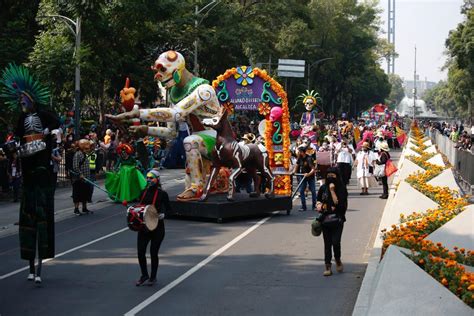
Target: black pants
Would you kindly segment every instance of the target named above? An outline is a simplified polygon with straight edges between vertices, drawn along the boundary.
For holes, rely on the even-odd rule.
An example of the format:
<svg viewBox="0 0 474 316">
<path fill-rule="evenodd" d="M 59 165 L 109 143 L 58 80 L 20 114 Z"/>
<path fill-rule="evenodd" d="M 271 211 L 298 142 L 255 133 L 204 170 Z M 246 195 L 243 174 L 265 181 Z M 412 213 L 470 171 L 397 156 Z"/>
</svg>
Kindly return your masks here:
<svg viewBox="0 0 474 316">
<path fill-rule="evenodd" d="M 384 196 L 388 196 L 388 180 L 387 176 L 385 176 L 380 178 L 382 183 L 383 189 L 383 194 Z"/>
<path fill-rule="evenodd" d="M 322 230 L 324 242 L 325 254 L 325 264 L 331 264 L 332 256 L 332 249 L 334 252 L 334 257 L 338 262 L 341 258 L 341 238 L 344 224 L 341 223 L 333 227 L 322 226 Z"/>
<path fill-rule="evenodd" d="M 151 241 L 150 251 L 151 261 L 151 273 L 150 278 L 155 280 L 159 264 L 159 259 L 158 254 L 160 247 L 165 235 L 165 230 L 164 221 L 160 219 L 158 226 L 155 230 L 151 232 L 139 231 L 137 237 L 137 254 L 142 276 L 149 276 L 147 268 L 146 250 L 149 242 Z"/>
<path fill-rule="evenodd" d="M 338 168 L 344 184 L 347 185 L 349 184 L 349 179 L 351 178 L 352 168 L 350 163 L 338 163 Z"/>
</svg>

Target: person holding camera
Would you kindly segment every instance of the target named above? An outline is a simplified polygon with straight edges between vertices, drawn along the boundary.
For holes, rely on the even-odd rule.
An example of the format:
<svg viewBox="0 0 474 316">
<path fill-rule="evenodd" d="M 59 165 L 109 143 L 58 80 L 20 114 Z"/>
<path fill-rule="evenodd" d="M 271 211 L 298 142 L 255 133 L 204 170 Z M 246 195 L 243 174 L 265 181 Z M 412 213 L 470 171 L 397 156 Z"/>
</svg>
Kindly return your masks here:
<svg viewBox="0 0 474 316">
<path fill-rule="evenodd" d="M 321 223 L 324 243 L 324 255 L 325 267 L 324 276 L 328 276 L 332 275 L 331 264 L 333 251 L 336 264 L 336 272 L 343 272 L 343 265 L 341 261 L 341 239 L 345 220 L 346 222 L 345 214 L 347 210 L 347 206 L 348 192 L 340 177 L 338 169 L 332 167 L 328 169 L 325 182 L 320 188 L 318 192 L 316 207 L 316 211 L 320 213 L 318 219 Z"/>
</svg>

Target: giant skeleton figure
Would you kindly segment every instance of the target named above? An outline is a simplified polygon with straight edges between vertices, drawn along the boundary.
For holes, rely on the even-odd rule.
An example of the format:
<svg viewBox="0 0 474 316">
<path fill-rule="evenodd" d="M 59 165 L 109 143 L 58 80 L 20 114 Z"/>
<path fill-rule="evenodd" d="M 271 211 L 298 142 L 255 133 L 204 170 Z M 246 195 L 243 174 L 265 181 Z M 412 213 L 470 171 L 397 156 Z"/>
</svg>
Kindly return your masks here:
<svg viewBox="0 0 474 316">
<path fill-rule="evenodd" d="M 306 92 L 300 95 L 297 99 L 297 101 L 302 101 L 303 105 L 305 106 L 306 112 L 302 114 L 300 122 L 301 132 L 300 136 L 304 137 L 308 137 L 312 142 L 316 142 L 317 135 L 315 131 L 317 128 L 317 121 L 316 112 L 312 110 L 317 106 L 317 99 L 321 100 L 318 93 L 315 93 L 313 89 L 312 91 L 307 90 Z"/>
<path fill-rule="evenodd" d="M 53 114 L 43 110 L 38 106 L 48 104 L 49 94 L 30 74 L 27 68 L 10 64 L 3 72 L 0 81 L 0 97 L 6 98 L 5 104 L 22 111 L 19 117 L 15 133 L 20 139 L 20 147 L 18 152 L 21 159 L 23 182 L 19 219 L 19 233 L 21 258 L 29 261 L 29 270 L 28 280 L 33 280 L 37 283 L 41 283 L 41 267 L 42 259 L 53 258 L 55 254 L 54 215 L 54 189 L 56 184 L 53 180 L 53 176 L 51 164 L 52 144 L 51 131 L 59 127 L 59 119 Z M 38 265 L 35 271 L 34 258 L 38 258 Z"/>
<path fill-rule="evenodd" d="M 221 108 L 213 88 L 207 80 L 193 76 L 185 67 L 184 57 L 177 51 L 168 51 L 161 54 L 155 62 L 151 69 L 155 72 L 155 77 L 169 92 L 169 98 L 172 105 L 168 108 L 140 109 L 135 108 L 131 111 L 115 116 L 106 116 L 117 122 L 127 121 L 138 118 L 145 121 L 167 122 L 167 127 L 150 127 L 146 125 L 130 126 L 128 130 L 140 136 L 149 135 L 170 139 L 175 138 L 177 134 L 176 124 L 180 122 L 186 122 L 191 126 L 193 133 L 184 139 L 184 146 L 186 153 L 186 168 L 187 176 L 185 190 L 176 197 L 180 200 L 198 200 L 202 193 L 210 163 L 211 153 L 215 146 L 215 131 L 205 129 L 201 122 L 205 118 L 211 118 L 221 113 Z"/>
</svg>

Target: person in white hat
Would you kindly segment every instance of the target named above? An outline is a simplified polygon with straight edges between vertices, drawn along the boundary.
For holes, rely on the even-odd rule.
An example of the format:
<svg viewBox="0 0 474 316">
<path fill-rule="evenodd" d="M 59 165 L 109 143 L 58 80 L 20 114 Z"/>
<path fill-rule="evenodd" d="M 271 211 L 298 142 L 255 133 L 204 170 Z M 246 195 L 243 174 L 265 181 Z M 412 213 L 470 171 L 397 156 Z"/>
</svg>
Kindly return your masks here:
<svg viewBox="0 0 474 316">
<path fill-rule="evenodd" d="M 390 158 L 389 149 L 388 143 L 385 141 L 380 143 L 379 148 L 378 159 L 374 161 L 377 165 L 381 165 L 385 166 L 387 162 Z M 388 177 L 385 175 L 381 177 L 380 178 L 383 188 L 383 193 L 379 198 L 383 199 L 387 199 L 388 197 Z"/>
</svg>

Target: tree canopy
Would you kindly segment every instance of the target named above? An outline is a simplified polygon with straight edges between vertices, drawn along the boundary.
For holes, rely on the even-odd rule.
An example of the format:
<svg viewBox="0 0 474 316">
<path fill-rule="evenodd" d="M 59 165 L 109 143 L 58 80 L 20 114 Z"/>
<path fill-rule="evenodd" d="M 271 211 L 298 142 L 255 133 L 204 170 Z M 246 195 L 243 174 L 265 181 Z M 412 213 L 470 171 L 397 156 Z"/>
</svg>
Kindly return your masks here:
<svg viewBox="0 0 474 316">
<path fill-rule="evenodd" d="M 472 1 L 466 0 L 461 10 L 465 20 L 457 26 L 454 30 L 450 31 L 446 44 L 448 59 L 446 66 L 448 70 L 448 79 L 439 83 L 436 87 L 429 92 L 426 98 L 428 102 L 432 103 L 438 110 L 452 117 L 472 119 L 472 104 L 474 101 L 474 9 Z M 471 113 L 468 112 L 471 107 Z"/>
<path fill-rule="evenodd" d="M 390 95 L 391 87 L 388 77 L 381 68 L 379 62 L 388 49 L 378 38 L 380 23 L 376 1 L 338 0 L 281 0 L 277 1 L 255 0 L 222 0 L 209 11 L 195 17 L 196 6 L 200 9 L 210 2 L 202 0 L 106 0 L 60 0 L 16 1 L 8 0 L 6 9 L 0 13 L 1 21 L 0 67 L 10 62 L 24 63 L 33 68 L 34 72 L 52 92 L 52 107 L 58 112 L 72 110 L 74 101 L 74 68 L 78 62 L 81 68 L 81 92 L 82 116 L 101 120 L 103 114 L 110 111 L 126 77 L 131 77 L 132 85 L 138 89 L 142 103 L 149 107 L 158 94 L 150 66 L 159 53 L 170 48 L 176 48 L 184 53 L 189 70 L 194 68 L 194 41 L 198 41 L 198 54 L 199 74 L 210 81 L 232 66 L 261 63 L 275 77 L 278 58 L 304 59 L 310 66 L 309 88 L 308 79 L 276 78 L 285 84 L 292 104 L 300 93 L 308 88 L 318 91 L 322 97 L 324 110 L 332 114 L 347 112 L 354 115 L 376 103 L 383 102 Z M 63 20 L 47 17 L 58 14 L 82 21 L 81 48 L 79 52 L 74 51 L 74 35 Z"/>
</svg>

